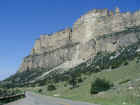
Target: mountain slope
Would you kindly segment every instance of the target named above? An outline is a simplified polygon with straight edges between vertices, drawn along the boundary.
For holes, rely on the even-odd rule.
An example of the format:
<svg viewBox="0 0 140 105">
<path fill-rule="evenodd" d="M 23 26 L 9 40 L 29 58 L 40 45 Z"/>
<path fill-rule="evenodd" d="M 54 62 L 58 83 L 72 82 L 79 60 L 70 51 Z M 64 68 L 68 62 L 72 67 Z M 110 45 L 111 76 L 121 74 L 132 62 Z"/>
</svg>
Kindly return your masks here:
<svg viewBox="0 0 140 105">
<path fill-rule="evenodd" d="M 139 41 L 140 37 L 140 31 L 139 25 L 140 27 L 140 21 L 139 19 L 140 15 L 140 11 L 137 11 L 133 13 L 126 12 L 124 13 L 120 13 L 119 9 L 117 7 L 115 12 L 109 11 L 106 9 L 100 10 L 96 10 L 96 9 L 89 12 L 80 17 L 74 24 L 72 28 L 68 28 L 52 34 L 51 35 L 45 34 L 47 35 L 41 35 L 39 39 L 37 39 L 33 48 L 29 56 L 25 57 L 21 66 L 18 71 L 21 72 L 28 70 L 32 70 L 38 68 L 48 69 L 50 70 L 55 67 L 67 62 L 67 66 L 63 67 L 65 68 L 68 67 L 72 65 L 71 63 L 72 61 L 73 65 L 78 65 L 82 62 L 84 62 L 91 58 L 93 58 L 98 52 L 103 51 L 113 52 L 120 48 L 121 47 L 126 47 Z"/>
<path fill-rule="evenodd" d="M 43 94 L 54 96 L 56 95 L 63 98 L 66 98 L 74 100 L 87 101 L 93 103 L 97 103 L 103 105 L 124 105 L 122 104 L 126 103 L 126 105 L 139 105 L 140 103 L 140 99 L 139 101 L 140 95 L 140 68 L 139 70 L 140 63 L 136 63 L 136 59 L 134 60 L 129 62 L 129 64 L 125 66 L 120 66 L 122 67 L 112 70 L 106 70 L 101 72 L 95 73 L 90 74 L 92 75 L 83 75 L 83 78 L 87 78 L 81 83 L 80 83 L 78 88 L 70 89 L 69 86 L 65 86 L 66 84 L 66 82 L 61 82 L 56 84 L 57 88 L 55 91 L 49 91 L 45 90 L 48 88 L 46 86 L 38 88 L 33 90 L 38 92 L 38 89 L 42 88 L 41 89 L 43 90 L 42 93 Z M 107 91 L 99 93 L 99 94 L 91 96 L 90 93 L 91 83 L 97 78 L 104 78 L 112 82 L 115 86 L 111 89 Z"/>
</svg>

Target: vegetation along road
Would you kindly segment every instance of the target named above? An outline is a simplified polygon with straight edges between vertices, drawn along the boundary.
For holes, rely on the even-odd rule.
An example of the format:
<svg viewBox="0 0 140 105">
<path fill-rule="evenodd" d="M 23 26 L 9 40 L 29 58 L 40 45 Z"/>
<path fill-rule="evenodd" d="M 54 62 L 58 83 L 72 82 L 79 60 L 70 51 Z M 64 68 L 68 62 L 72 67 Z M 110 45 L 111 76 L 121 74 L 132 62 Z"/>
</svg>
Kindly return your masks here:
<svg viewBox="0 0 140 105">
<path fill-rule="evenodd" d="M 5 105 L 94 105 L 96 104 L 91 104 L 84 102 L 80 102 L 74 101 L 63 99 L 55 98 L 47 96 L 39 95 L 34 93 L 28 92 L 26 94 L 26 98 L 19 100 Z"/>
</svg>

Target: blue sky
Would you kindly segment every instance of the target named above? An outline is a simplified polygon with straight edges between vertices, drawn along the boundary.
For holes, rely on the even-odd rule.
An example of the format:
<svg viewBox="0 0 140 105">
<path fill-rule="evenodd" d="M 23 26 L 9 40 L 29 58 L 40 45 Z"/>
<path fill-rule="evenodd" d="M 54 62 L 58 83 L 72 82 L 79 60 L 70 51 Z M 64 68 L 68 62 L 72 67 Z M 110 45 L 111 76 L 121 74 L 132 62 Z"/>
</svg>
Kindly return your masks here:
<svg viewBox="0 0 140 105">
<path fill-rule="evenodd" d="M 39 38 L 40 34 L 45 33 L 49 33 L 57 31 L 66 27 L 71 27 L 74 22 L 82 15 L 92 9 L 97 8 L 104 8 L 113 9 L 117 6 L 120 7 L 121 11 L 132 11 L 132 12 L 137 10 L 140 9 L 140 0 L 0 0 L 0 80 L 1 80 L 16 72 L 18 69 L 20 65 L 23 58 L 28 55 L 32 48 L 34 44 L 35 39 Z"/>
</svg>

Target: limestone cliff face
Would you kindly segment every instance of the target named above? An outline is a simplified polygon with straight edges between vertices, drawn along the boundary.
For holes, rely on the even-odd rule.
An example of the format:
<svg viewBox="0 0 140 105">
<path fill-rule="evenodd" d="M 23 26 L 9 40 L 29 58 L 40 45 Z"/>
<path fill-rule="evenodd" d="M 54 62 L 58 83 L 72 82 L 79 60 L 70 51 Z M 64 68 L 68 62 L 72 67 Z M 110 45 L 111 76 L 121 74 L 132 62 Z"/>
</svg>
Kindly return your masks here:
<svg viewBox="0 0 140 105">
<path fill-rule="evenodd" d="M 129 33 L 123 33 L 120 35 L 114 37 L 117 39 L 113 39 L 114 35 L 113 37 L 98 40 L 98 37 L 103 36 L 109 36 L 109 34 L 113 34 L 127 30 L 130 28 L 135 27 L 140 25 L 140 11 L 138 11 L 134 13 L 127 12 L 125 13 L 120 13 L 119 8 L 118 9 L 117 7 L 115 12 L 111 11 L 106 10 L 108 9 L 99 10 L 95 10 L 91 11 L 86 14 L 82 16 L 74 23 L 72 35 L 72 40 L 75 42 L 80 42 L 81 46 L 81 50 L 79 55 L 79 59 L 80 58 L 84 59 L 90 57 L 95 54 L 99 51 L 105 51 L 103 50 L 110 51 L 115 51 L 119 46 L 124 44 L 128 42 L 129 44 L 133 44 L 130 42 L 135 42 L 138 40 L 133 40 L 134 39 L 136 34 L 133 32 L 128 34 L 132 34 L 128 36 L 126 35 Z M 92 46 L 94 48 L 90 49 L 91 45 L 87 47 L 87 42 L 88 44 L 90 40 L 91 42 L 91 38 L 93 42 L 91 43 L 95 43 Z M 126 39 L 127 41 L 127 42 L 125 41 Z M 131 40 L 128 39 L 133 39 Z M 84 53 L 83 51 L 84 49 Z"/>
<path fill-rule="evenodd" d="M 25 57 L 22 64 L 20 68 L 20 71 L 31 70 L 29 69 L 36 68 L 46 68 L 50 69 L 59 65 L 67 61 L 70 61 L 72 59 L 73 55 L 76 51 L 76 50 L 78 43 L 72 43 L 71 37 L 72 33 L 72 30 L 70 29 L 65 29 L 65 30 L 58 32 L 55 33 L 51 35 L 42 35 L 41 34 L 40 39 L 36 40 L 34 47 L 31 52 L 29 56 Z"/>
<path fill-rule="evenodd" d="M 71 40 L 72 30 L 70 29 L 66 29 L 59 32 L 57 32 L 51 35 L 42 35 L 41 34 L 40 39 L 36 40 L 34 48 L 32 50 L 31 55 L 38 54 L 43 54 L 45 52 L 50 52 L 58 48 L 63 47 L 69 44 Z"/>
<path fill-rule="evenodd" d="M 37 68 L 53 68 L 57 66 L 66 62 L 68 62 L 67 64 L 71 65 L 72 62 L 74 64 L 72 65 L 78 64 L 87 60 L 90 58 L 95 56 L 97 52 L 102 51 L 109 51 L 111 52 L 116 50 L 121 47 L 125 47 L 134 43 L 138 42 L 140 38 L 140 11 L 133 13 L 125 12 L 127 13 L 120 13 L 119 8 L 117 8 L 115 12 L 111 11 L 106 10 L 108 9 L 100 10 L 93 10 L 82 16 L 75 22 L 72 29 L 69 28 L 55 33 L 51 35 L 41 35 L 39 39 L 37 40 L 36 41 L 33 49 L 28 57 L 25 57 L 19 71 L 24 71 L 28 69 Z"/>
<path fill-rule="evenodd" d="M 139 11 L 132 14 L 128 12 L 124 13 L 119 13 L 117 10 L 117 13 L 115 13 L 111 12 L 106 9 L 102 10 L 95 10 L 91 11 L 88 13 L 80 17 L 75 23 L 73 27 L 73 39 L 77 41 L 84 42 L 85 42 L 93 38 L 96 39 L 96 37 L 115 32 L 119 32 L 124 30 L 128 27 L 131 27 L 140 25 L 140 21 L 139 16 L 140 18 L 140 13 Z M 84 37 L 82 39 L 84 40 L 79 39 L 80 36 Z"/>
</svg>

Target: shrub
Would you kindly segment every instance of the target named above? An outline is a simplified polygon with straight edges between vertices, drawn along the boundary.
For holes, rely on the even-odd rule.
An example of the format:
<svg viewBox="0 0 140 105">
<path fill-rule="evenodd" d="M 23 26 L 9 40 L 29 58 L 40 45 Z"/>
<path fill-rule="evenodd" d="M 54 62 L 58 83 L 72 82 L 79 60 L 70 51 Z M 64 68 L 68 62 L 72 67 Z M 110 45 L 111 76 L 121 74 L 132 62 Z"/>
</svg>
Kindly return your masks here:
<svg viewBox="0 0 140 105">
<path fill-rule="evenodd" d="M 108 81 L 107 81 L 104 79 L 97 78 L 92 84 L 91 87 L 90 93 L 92 94 L 96 94 L 102 91 L 105 91 L 109 89 L 114 85 L 112 84 Z"/>
<path fill-rule="evenodd" d="M 64 87 L 67 87 L 67 84 L 65 82 Z"/>
<path fill-rule="evenodd" d="M 82 83 L 83 81 L 82 77 L 81 79 L 80 77 L 78 80 L 78 83 Z"/>
<path fill-rule="evenodd" d="M 0 97 L 4 97 L 11 96 L 18 94 L 22 92 L 21 90 L 13 89 L 4 89 L 0 88 Z"/>
<path fill-rule="evenodd" d="M 48 85 L 47 89 L 48 91 L 52 91 L 56 90 L 56 87 L 52 84 L 50 85 Z"/>
<path fill-rule="evenodd" d="M 70 89 L 75 88 L 78 86 L 77 84 L 77 80 L 78 79 L 72 78 L 67 82 L 73 87 Z"/>
<path fill-rule="evenodd" d="M 42 93 L 42 89 L 39 89 L 38 92 L 41 93 Z"/>
<path fill-rule="evenodd" d="M 128 61 L 125 61 L 124 64 L 125 66 L 128 65 Z"/>
</svg>

